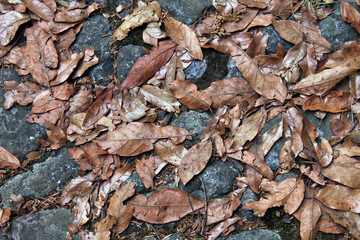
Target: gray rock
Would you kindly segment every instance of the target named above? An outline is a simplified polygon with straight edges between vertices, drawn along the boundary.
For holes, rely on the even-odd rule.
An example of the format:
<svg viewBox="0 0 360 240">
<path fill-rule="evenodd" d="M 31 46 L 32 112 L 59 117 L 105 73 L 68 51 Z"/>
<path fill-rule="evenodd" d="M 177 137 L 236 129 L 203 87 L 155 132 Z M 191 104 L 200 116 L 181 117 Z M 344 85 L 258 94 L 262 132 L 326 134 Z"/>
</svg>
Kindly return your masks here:
<svg viewBox="0 0 360 240">
<path fill-rule="evenodd" d="M 273 179 L 277 182 L 281 182 L 289 178 L 296 178 L 299 176 L 295 173 L 293 172 L 289 172 L 287 173 L 281 174 L 275 177 L 277 178 Z"/>
<path fill-rule="evenodd" d="M 230 237 L 226 239 L 228 240 L 271 240 L 281 240 L 281 237 L 276 233 L 272 231 L 265 229 L 256 229 L 254 230 L 246 231 L 236 234 L 235 234 Z"/>
<path fill-rule="evenodd" d="M 290 43 L 283 39 L 282 39 L 273 26 L 274 25 L 270 25 L 262 28 L 262 33 L 268 33 L 268 44 L 266 48 L 266 54 L 275 54 L 277 50 L 278 46 L 278 43 L 280 43 L 284 49 L 285 51 L 285 53 L 294 45 Z"/>
<path fill-rule="evenodd" d="M 83 28 L 77 36 L 76 40 L 71 47 L 76 52 L 81 51 L 90 47 L 94 48 L 96 55 L 99 59 L 99 63 L 93 67 L 89 71 L 89 75 L 92 80 L 99 84 L 104 85 L 108 85 L 110 81 L 108 76 L 114 74 L 113 61 L 113 56 L 109 48 L 110 47 L 112 31 L 111 30 L 111 26 L 109 22 L 106 18 L 101 15 L 97 15 L 89 18 L 84 24 Z"/>
<path fill-rule="evenodd" d="M 11 226 L 11 234 L 13 240 L 47 240 L 51 239 L 62 240 L 66 240 L 66 233 L 70 231 L 66 225 L 72 225 L 73 215 L 70 210 L 62 208 L 61 209 L 47 210 L 34 213 L 23 216 L 16 219 L 12 221 Z M 75 235 L 74 239 L 78 240 L 82 239 L 80 237 Z"/>
<path fill-rule="evenodd" d="M 349 24 L 344 21 L 341 16 L 340 3 L 334 4 L 335 11 L 326 18 L 320 22 L 320 28 L 322 36 L 330 42 L 333 50 L 337 50 L 341 44 L 349 41 L 358 40 L 359 35 L 355 29 Z M 355 0 L 347 0 L 342 2 L 347 2 L 353 5 L 359 12 L 360 8 L 356 3 Z"/>
<path fill-rule="evenodd" d="M 205 129 L 205 128 L 210 120 L 211 120 L 211 116 L 207 113 L 205 112 L 201 113 L 196 111 L 191 110 L 187 112 L 182 112 L 180 113 L 178 118 L 174 119 L 171 123 L 171 125 L 177 126 L 181 128 L 185 129 L 190 133 L 197 133 L 194 135 L 192 135 L 193 140 L 190 142 L 193 144 L 197 143 L 199 140 L 199 135 L 201 135 Z"/>
<path fill-rule="evenodd" d="M 230 58 L 229 56 L 227 65 L 228 73 L 225 78 L 225 79 L 229 79 L 234 77 L 235 78 L 241 78 L 243 77 L 241 73 L 236 66 L 235 62 L 233 60 L 231 56 Z"/>
<path fill-rule="evenodd" d="M 13 177 L 2 186 L 0 188 L 0 194 L 2 198 L 1 208 L 10 207 L 15 210 L 20 203 L 11 201 L 10 198 L 11 194 L 20 195 L 25 198 L 36 198 L 46 196 L 54 192 L 63 188 L 69 181 L 77 176 L 79 171 L 79 166 L 74 160 L 70 160 L 70 155 L 67 150 L 67 147 L 53 152 L 51 152 L 49 157 L 47 157 L 45 161 L 40 163 L 34 164 L 31 170 L 17 175 Z"/>
<path fill-rule="evenodd" d="M 188 25 L 190 25 L 196 21 L 198 19 L 199 19 L 203 12 L 208 8 L 212 6 L 212 4 L 210 0 L 199 0 L 195 1 L 181 0 L 175 0 L 171 1 L 165 0 L 158 0 L 162 8 L 169 12 L 170 16 L 174 17 L 175 19 Z"/>
<path fill-rule="evenodd" d="M 184 71 L 186 81 L 187 80 L 193 81 L 198 79 L 202 77 L 205 72 L 207 68 L 207 63 L 206 59 L 201 60 L 203 61 L 198 60 L 194 60 Z"/>
<path fill-rule="evenodd" d="M 146 51 L 140 46 L 130 44 L 121 48 L 117 56 L 117 76 L 121 83 L 122 82 L 126 79 L 126 78 L 131 69 L 138 58 L 146 55 Z"/>
<path fill-rule="evenodd" d="M 330 139 L 333 135 L 333 133 L 330 128 L 330 122 L 331 118 L 330 114 L 326 114 L 325 118 L 321 120 L 315 116 L 313 111 L 305 111 L 303 115 L 305 116 L 303 117 L 307 117 L 311 124 L 315 125 L 316 126 L 316 130 L 319 134 L 319 137 L 323 137 L 327 139 Z"/>
<path fill-rule="evenodd" d="M 220 160 L 211 160 L 206 167 L 201 173 L 197 175 L 189 182 L 185 186 L 181 183 L 178 188 L 189 193 L 189 194 L 202 200 L 205 200 L 204 195 L 202 183 L 200 179 L 201 178 L 203 179 L 206 191 L 207 200 L 226 197 L 226 195 L 232 191 L 233 184 L 234 184 L 239 173 L 239 171 L 228 162 L 224 162 Z"/>
<path fill-rule="evenodd" d="M 137 172 L 138 171 L 133 171 L 132 174 L 123 184 L 124 186 L 127 183 L 131 182 L 135 184 L 135 193 L 137 194 L 141 194 L 145 192 L 146 190 L 146 188 L 143 183 L 140 177 Z"/>
<path fill-rule="evenodd" d="M 258 218 L 256 217 L 258 216 L 254 215 L 253 210 L 242 209 L 243 205 L 248 202 L 251 201 L 257 201 L 259 200 L 259 196 L 249 187 L 248 186 L 241 198 L 242 205 L 241 203 L 240 207 L 236 210 L 236 214 L 240 217 L 245 217 L 250 221 L 254 221 Z"/>
<path fill-rule="evenodd" d="M 32 124 L 25 122 L 31 110 L 31 106 L 16 106 L 8 110 L 3 109 L 2 105 L 3 105 L 5 99 L 4 96 L 4 91 L 2 87 L 0 89 L 0 134 L 0 145 L 6 149 L 10 152 L 20 160 L 24 159 L 27 153 L 37 150 L 40 146 L 40 144 L 37 140 L 40 138 L 46 138 L 46 130 L 45 126 L 36 124 Z M 13 70 L 4 67 L 3 74 L 3 80 L 6 81 L 14 80 L 20 82 L 20 78 L 18 74 Z"/>
</svg>

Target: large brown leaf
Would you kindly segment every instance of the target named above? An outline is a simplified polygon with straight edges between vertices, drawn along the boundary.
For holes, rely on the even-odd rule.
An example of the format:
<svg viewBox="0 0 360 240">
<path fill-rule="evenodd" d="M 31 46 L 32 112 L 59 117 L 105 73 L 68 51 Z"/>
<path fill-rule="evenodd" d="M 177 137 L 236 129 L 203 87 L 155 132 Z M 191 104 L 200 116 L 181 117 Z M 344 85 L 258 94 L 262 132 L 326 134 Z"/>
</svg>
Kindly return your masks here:
<svg viewBox="0 0 360 240">
<path fill-rule="evenodd" d="M 0 146 L 0 168 L 3 168 L 16 169 L 20 166 L 21 166 L 20 162 L 17 158 L 4 148 Z"/>
<path fill-rule="evenodd" d="M 155 143 L 154 147 L 154 153 L 160 156 L 161 159 L 168 162 L 172 164 L 172 165 L 179 166 L 181 161 L 184 157 L 188 150 L 182 145 L 177 145 L 173 144 L 170 140 L 160 140 Z"/>
<path fill-rule="evenodd" d="M 0 16 L 0 43 L 2 46 L 6 46 L 14 37 L 20 25 L 30 20 L 30 19 L 29 15 L 20 13 L 15 11 L 10 11 L 6 13 L 1 15 Z"/>
<path fill-rule="evenodd" d="M 146 188 L 152 188 L 154 187 L 154 183 L 153 178 L 155 176 L 160 172 L 162 168 L 166 166 L 167 163 L 158 157 L 156 156 L 151 156 L 148 158 L 143 157 L 141 160 L 136 162 L 136 168 L 137 172 L 139 175 Z"/>
<path fill-rule="evenodd" d="M 198 110 L 211 110 L 210 106 L 211 104 L 211 99 L 204 92 L 200 91 L 197 90 L 197 86 L 190 81 L 184 80 L 175 80 L 170 87 L 170 89 L 173 93 L 175 97 L 179 99 L 180 102 L 191 109 Z"/>
<path fill-rule="evenodd" d="M 179 166 L 179 170 L 178 174 L 184 185 L 190 181 L 193 177 L 201 172 L 205 167 L 212 154 L 212 145 L 211 141 L 206 141 L 208 142 L 202 142 L 195 145 L 191 148 L 190 148 L 181 161 Z"/>
<path fill-rule="evenodd" d="M 140 90 L 140 91 L 144 96 L 145 99 L 152 104 L 160 108 L 169 112 L 180 112 L 180 104 L 172 94 L 165 91 L 165 90 L 149 85 L 144 85 Z"/>
<path fill-rule="evenodd" d="M 354 45 L 347 46 L 331 54 L 327 57 L 326 62 L 323 67 L 324 68 L 334 68 L 338 66 L 350 67 L 356 69 L 360 69 L 360 44 L 356 44 Z"/>
<path fill-rule="evenodd" d="M 264 133 L 261 137 L 261 147 L 264 155 L 266 155 L 270 150 L 275 143 L 282 137 L 283 133 L 283 121 L 282 121 Z"/>
<path fill-rule="evenodd" d="M 354 27 L 359 34 L 360 32 L 360 14 L 351 4 L 342 1 L 340 6 L 342 19 L 348 23 L 350 23 L 352 27 Z"/>
<path fill-rule="evenodd" d="M 51 21 L 54 17 L 54 13 L 56 10 L 56 5 L 55 0 L 22 0 L 22 3 L 30 10 L 41 18 L 47 21 Z"/>
<path fill-rule="evenodd" d="M 345 211 L 351 211 L 355 213 L 360 213 L 360 189 L 355 189 L 340 185 L 327 185 L 319 191 L 316 197 L 319 200 L 326 206 L 330 208 Z"/>
<path fill-rule="evenodd" d="M 54 44 L 49 34 L 45 32 L 42 28 L 35 24 L 33 27 L 26 29 L 24 34 L 27 38 L 26 48 L 25 53 L 25 58 L 27 65 L 27 69 L 32 75 L 35 80 L 41 85 L 45 86 L 49 86 L 49 82 L 57 75 L 57 70 L 52 70 L 58 66 L 58 55 Z"/>
<path fill-rule="evenodd" d="M 178 189 L 167 188 L 165 187 L 161 187 L 155 190 L 151 196 L 147 197 L 143 194 L 137 195 L 129 201 L 127 203 L 128 206 L 134 206 L 134 212 L 133 216 L 140 220 L 150 223 L 161 224 L 179 220 L 179 219 L 188 214 L 199 209 L 204 207 L 204 202 L 196 198 L 190 196 L 185 192 Z"/>
<path fill-rule="evenodd" d="M 121 85 L 121 89 L 130 89 L 140 85 L 144 83 L 160 69 L 171 57 L 175 50 L 176 44 L 168 39 L 167 41 L 163 41 L 159 42 L 159 45 L 156 49 L 155 46 L 147 57 L 142 57 L 137 60 L 134 65 L 131 69 L 127 77 Z"/>
<path fill-rule="evenodd" d="M 65 61 L 60 62 L 57 75 L 55 79 L 50 82 L 51 87 L 52 86 L 57 85 L 66 81 L 70 76 L 74 70 L 77 66 L 79 62 L 84 56 L 84 51 L 82 52 L 78 52 L 71 55 L 70 58 Z"/>
<path fill-rule="evenodd" d="M 194 31 L 189 27 L 183 23 L 178 21 L 173 18 L 169 16 L 166 16 L 163 20 L 165 26 L 166 34 L 169 37 L 175 42 L 189 51 L 190 55 L 194 58 L 199 60 L 203 60 L 203 55 L 199 41 Z"/>
<path fill-rule="evenodd" d="M 121 127 L 119 127 L 115 130 L 109 133 L 98 139 L 94 141 L 104 149 L 108 149 L 110 154 L 118 154 L 121 156 L 135 156 L 139 154 L 153 149 L 153 144 L 159 139 L 170 138 L 172 142 L 178 144 L 185 140 L 185 139 L 188 134 L 186 130 L 179 128 L 175 126 L 170 126 L 160 127 L 149 123 L 133 122 Z"/>
</svg>

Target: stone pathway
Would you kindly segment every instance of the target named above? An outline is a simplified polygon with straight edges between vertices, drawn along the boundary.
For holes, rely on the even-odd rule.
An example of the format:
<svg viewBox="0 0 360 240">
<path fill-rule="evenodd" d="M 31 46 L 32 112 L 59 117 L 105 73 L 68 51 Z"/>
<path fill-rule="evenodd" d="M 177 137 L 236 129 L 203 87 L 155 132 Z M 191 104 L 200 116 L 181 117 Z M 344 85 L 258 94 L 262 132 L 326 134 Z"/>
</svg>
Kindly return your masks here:
<svg viewBox="0 0 360 240">
<path fill-rule="evenodd" d="M 14 176 L 0 186 L 0 194 L 2 198 L 1 207 L 16 210 L 20 203 L 12 201 L 13 194 L 23 196 L 26 201 L 36 198 L 45 197 L 59 190 L 63 189 L 67 182 L 79 174 L 79 168 L 76 162 L 70 159 L 70 155 L 66 149 L 71 146 L 66 146 L 61 149 L 48 153 L 37 163 L 31 166 L 28 171 Z M 124 45 L 116 57 L 112 54 L 109 48 L 111 41 L 111 24 L 101 13 L 90 17 L 85 23 L 83 28 L 72 47 L 73 51 L 79 51 L 93 46 L 100 63 L 89 71 L 89 77 L 99 84 L 106 85 L 110 83 L 108 76 L 116 73 L 120 81 L 124 79 L 137 58 L 146 54 L 142 47 L 135 44 Z M 45 126 L 30 124 L 24 121 L 30 112 L 31 106 L 17 106 L 8 111 L 0 108 L 0 144 L 24 162 L 26 154 L 39 149 L 40 145 L 36 139 L 46 139 Z M 70 210 L 62 208 L 32 213 L 12 220 L 10 231 L 0 237 L 0 239 L 30 240 L 53 239 L 66 239 L 66 234 L 69 230 L 65 224 L 72 224 L 73 216 Z M 188 192 L 193 196 L 204 199 L 200 177 L 202 177 L 207 188 L 207 200 L 226 196 L 231 190 L 235 179 L 242 170 L 242 165 L 236 166 L 228 162 L 211 160 L 203 172 L 197 176 L 186 186 L 180 185 L 179 188 Z M 213 51 L 208 50 L 204 51 L 205 57 L 203 61 L 195 61 L 185 71 L 186 79 L 193 81 L 201 90 L 210 85 L 211 81 L 227 78 L 242 76 L 229 56 Z M 343 41 L 357 40 L 359 36 L 355 30 L 342 20 L 340 15 L 339 4 L 335 4 L 336 10 L 326 19 L 320 22 L 322 35 L 330 41 L 335 51 Z M 158 0 L 162 7 L 168 11 L 176 19 L 189 25 L 199 19 L 202 13 L 211 6 L 211 0 L 199 0 L 195 1 L 183 0 Z M 193 141 L 198 141 L 197 137 L 204 129 L 211 117 L 207 112 L 188 111 L 182 113 L 176 118 L 172 120 L 171 124 L 184 128 L 191 133 L 197 133 Z M 235 234 L 228 239 L 234 240 L 247 239 L 280 239 L 281 232 L 277 233 L 269 230 L 259 229 Z M 266 53 L 275 53 L 278 43 L 282 44 L 286 50 L 290 48 L 290 44 L 281 39 L 272 26 L 264 27 L 262 31 L 269 34 L 269 42 Z M 266 161 L 275 172 L 279 166 L 278 158 L 282 144 L 284 140 L 280 139 L 267 156 Z M 98 0 L 104 7 L 104 14 L 109 13 L 120 4 L 129 4 L 131 0 Z M 311 122 L 320 128 L 324 137 L 329 138 L 331 133 L 328 127 L 327 118 L 321 122 L 310 113 L 305 114 L 310 117 Z M 20 78 L 15 71 L 5 68 L 1 74 L 4 81 L 15 80 L 21 82 Z M 136 184 L 136 192 L 140 193 L 146 191 L 136 172 L 128 179 Z M 258 200 L 258 196 L 248 188 L 242 198 L 243 202 Z M 257 218 L 250 211 L 240 209 L 235 213 L 252 221 Z M 275 119 L 265 125 L 264 132 L 276 124 L 280 119 Z M 4 102 L 3 89 L 0 89 L 0 105 Z M 179 234 L 175 233 L 166 239 L 180 239 Z M 278 176 L 278 181 L 284 180 L 289 174 L 282 176 Z M 114 58 L 117 63 L 117 73 L 114 72 Z M 346 0 L 356 7 L 355 0 Z M 96 1 L 86 0 L 88 4 Z M 78 235 L 73 239 L 81 239 Z M 295 172 L 289 175 L 294 176 Z"/>
</svg>

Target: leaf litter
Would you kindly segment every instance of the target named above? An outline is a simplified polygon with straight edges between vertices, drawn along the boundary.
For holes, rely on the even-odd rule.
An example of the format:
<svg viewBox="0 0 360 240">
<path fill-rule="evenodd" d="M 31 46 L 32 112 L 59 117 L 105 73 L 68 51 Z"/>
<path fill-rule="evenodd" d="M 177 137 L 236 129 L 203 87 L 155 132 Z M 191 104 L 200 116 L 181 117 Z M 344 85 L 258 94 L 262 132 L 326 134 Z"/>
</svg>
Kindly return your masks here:
<svg viewBox="0 0 360 240">
<path fill-rule="evenodd" d="M 75 143 L 75 147 L 69 149 L 72 158 L 76 160 L 82 170 L 81 175 L 70 181 L 62 193 L 60 204 L 70 206 L 74 214 L 74 222 L 70 229 L 92 239 L 112 239 L 126 230 L 132 221 L 160 224 L 176 221 L 190 215 L 195 216 L 191 237 L 199 237 L 199 232 L 210 239 L 228 235 L 238 227 L 242 219 L 234 213 L 237 208 L 250 209 L 261 218 L 270 208 L 282 206 L 287 214 L 295 216 L 300 222 L 300 239 L 314 239 L 318 231 L 336 234 L 347 232 L 359 240 L 359 163 L 356 157 L 360 156 L 359 139 L 359 43 L 354 41 L 342 45 L 337 51 L 333 51 L 329 42 L 320 35 L 318 20 L 333 10 L 295 1 L 211 1 L 216 11 L 207 13 L 200 21 L 190 26 L 176 20 L 155 1 L 134 3 L 132 11 L 115 31 L 112 37 L 116 42 L 126 38 L 131 30 L 144 24 L 148 24 L 143 33 L 143 40 L 153 46 L 148 55 L 137 60 L 124 82 L 120 84 L 116 79 L 108 86 L 100 86 L 84 75 L 87 69 L 99 62 L 93 49 L 89 48 L 81 52 L 73 52 L 69 48 L 86 20 L 100 5 L 75 4 L 51 0 L 24 1 L 20 3 L 8 1 L 0 4 L 4 11 L 0 17 L 0 51 L 4 64 L 11 65 L 21 75 L 31 75 L 34 80 L 27 78 L 20 83 L 11 80 L 4 83 L 5 99 L 3 107 L 8 110 L 16 104 L 33 106 L 28 122 L 47 125 L 48 141 L 41 142 L 52 149 L 58 149 L 70 141 Z M 162 172 L 170 170 L 176 182 L 188 183 L 205 168 L 210 160 L 230 162 L 230 158 L 237 160 L 244 166 L 247 175 L 239 174 L 232 191 L 225 198 L 200 200 L 179 189 L 167 186 Z M 203 60 L 202 48 L 211 48 L 232 57 L 243 78 L 217 79 L 207 89 L 199 90 L 195 84 L 185 79 L 183 71 L 193 60 Z M 213 116 L 197 144 L 187 149 L 182 144 L 192 136 L 186 130 L 167 124 L 161 115 L 179 114 L 185 108 L 209 112 Z M 282 38 L 294 44 L 286 54 L 280 44 L 276 54 L 265 55 L 268 36 L 260 32 L 261 27 L 272 25 Z M 303 111 L 318 111 L 317 116 L 331 114 L 330 127 L 334 134 L 330 139 L 320 138 L 315 126 L 303 115 Z M 281 168 L 275 173 L 263 159 L 280 138 L 286 139 L 279 158 Z M 359 32 L 360 13 L 348 3 L 341 1 L 341 17 Z M 17 158 L 0 146 L 1 169 L 24 169 Z M 135 169 L 150 194 L 137 194 L 133 183 L 124 184 Z M 241 205 L 241 197 L 247 187 L 261 195 L 261 199 Z M 16 42 L 15 36 L 29 20 L 33 24 L 22 32 L 27 41 L 21 46 L 10 46 Z M 288 172 L 297 169 L 301 174 L 296 178 L 289 178 L 279 182 L 272 180 L 280 173 Z M 278 115 L 282 121 L 261 135 L 264 124 Z M 9 209 L 1 209 L 1 227 L 7 223 L 12 215 Z M 301 21 L 296 22 L 288 19 L 294 12 Z M 92 230 L 87 225 L 88 221 L 98 221 Z"/>
</svg>

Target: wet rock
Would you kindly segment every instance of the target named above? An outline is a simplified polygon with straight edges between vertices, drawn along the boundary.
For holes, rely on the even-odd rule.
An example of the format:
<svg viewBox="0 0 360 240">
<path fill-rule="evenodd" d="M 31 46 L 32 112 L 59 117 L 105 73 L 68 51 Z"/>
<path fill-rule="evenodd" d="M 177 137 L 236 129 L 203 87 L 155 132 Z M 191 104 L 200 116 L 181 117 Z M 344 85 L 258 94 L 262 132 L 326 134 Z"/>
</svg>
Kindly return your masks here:
<svg viewBox="0 0 360 240">
<path fill-rule="evenodd" d="M 191 110 L 189 111 L 180 113 L 178 118 L 174 119 L 171 123 L 171 125 L 172 125 L 185 129 L 190 133 L 197 133 L 194 135 L 192 135 L 192 139 L 191 143 L 194 144 L 200 141 L 199 137 L 203 132 L 208 123 L 211 120 L 211 116 L 207 113 L 205 112 L 201 113 L 196 111 Z"/>
<path fill-rule="evenodd" d="M 194 60 L 184 71 L 185 77 L 186 80 L 195 81 L 201 77 L 202 77 L 205 72 L 207 68 L 207 63 L 206 59 L 201 60 L 203 61 L 198 60 Z"/>
<path fill-rule="evenodd" d="M 146 51 L 140 46 L 130 44 L 121 48 L 117 56 L 117 76 L 121 83 L 122 82 L 126 79 L 126 78 L 131 69 L 138 58 L 146 55 Z"/>
<path fill-rule="evenodd" d="M 226 239 L 229 240 L 265 240 L 263 239 L 270 240 L 281 240 L 281 237 L 276 233 L 272 231 L 264 229 L 256 229 L 254 230 L 246 231 L 236 234 L 235 234 L 230 237 Z"/>
<path fill-rule="evenodd" d="M 254 215 L 253 210 L 242 209 L 242 208 L 244 205 L 246 203 L 250 201 L 257 201 L 259 200 L 259 196 L 249 187 L 248 186 L 241 198 L 242 205 L 241 203 L 240 207 L 236 210 L 236 214 L 240 217 L 247 217 L 245 218 L 250 221 L 254 221 L 258 218 L 256 217 L 258 216 Z"/>
<path fill-rule="evenodd" d="M 234 77 L 235 78 L 242 78 L 242 74 L 241 73 L 236 66 L 235 62 L 233 61 L 232 57 L 229 57 L 228 60 L 227 65 L 228 73 L 225 77 L 224 79 L 229 79 Z"/>
<path fill-rule="evenodd" d="M 169 12 L 170 16 L 174 17 L 175 19 L 188 25 L 190 25 L 196 21 L 198 19 L 199 19 L 203 12 L 208 8 L 212 6 L 212 4 L 210 0 L 199 0 L 195 1 L 181 0 L 174 1 L 162 0 L 158 0 L 162 8 Z"/>
<path fill-rule="evenodd" d="M 74 160 L 70 160 L 70 155 L 67 150 L 67 148 L 63 148 L 53 152 L 51 152 L 44 162 L 34 164 L 31 170 L 17 175 L 13 177 L 2 186 L 0 188 L 0 194 L 2 198 L 1 208 L 5 208 L 10 207 L 15 210 L 20 203 L 10 200 L 11 194 L 20 195 L 24 197 L 26 201 L 29 198 L 36 198 L 46 196 L 65 187 L 65 186 L 69 181 L 77 176 L 79 171 L 79 166 Z"/>
<path fill-rule="evenodd" d="M 178 188 L 189 193 L 189 194 L 202 200 L 205 200 L 202 183 L 200 179 L 201 178 L 203 179 L 206 191 L 207 200 L 226 197 L 226 195 L 232 191 L 233 184 L 234 184 L 239 173 L 239 171 L 228 162 L 229 161 L 224 162 L 220 160 L 211 160 L 206 167 L 201 173 L 197 175 L 189 182 L 185 186 L 181 183 Z"/>
<path fill-rule="evenodd" d="M 330 42 L 333 50 L 337 50 L 340 44 L 350 41 L 358 40 L 359 35 L 355 29 L 349 24 L 344 21 L 341 16 L 340 3 L 336 3 L 333 7 L 335 8 L 334 12 L 326 18 L 320 22 L 320 28 L 322 36 Z M 356 3 L 355 0 L 347 0 L 342 2 L 347 2 L 354 6 L 359 12 L 360 8 Z"/>
<path fill-rule="evenodd" d="M 40 146 L 40 143 L 36 140 L 46 137 L 46 130 L 45 126 L 36 124 L 32 124 L 25 122 L 31 110 L 32 106 L 21 106 L 17 105 L 9 110 L 5 110 L 3 107 L 4 99 L 4 91 L 2 87 L 0 89 L 0 106 L 0 145 L 6 149 L 10 152 L 20 160 L 24 159 L 27 153 L 37 150 Z M 13 80 L 20 82 L 21 80 L 18 74 L 13 70 L 6 68 L 4 68 L 2 77 L 4 81 L 8 81 Z"/>
<path fill-rule="evenodd" d="M 34 213 L 23 216 L 16 219 L 12 221 L 11 226 L 11 234 L 13 240 L 35 240 L 63 239 L 67 239 L 66 236 L 67 232 L 71 232 L 66 225 L 72 225 L 73 215 L 70 210 L 63 208 L 59 209 L 47 210 Z M 75 240 L 81 240 L 80 236 L 73 236 Z"/>
<path fill-rule="evenodd" d="M 145 193 L 146 189 L 146 188 L 143 183 L 140 177 L 137 172 L 138 171 L 133 171 L 132 174 L 123 184 L 124 186 L 127 183 L 131 182 L 135 184 L 135 192 L 136 194 L 140 194 Z"/>
<path fill-rule="evenodd" d="M 289 172 L 287 173 L 281 174 L 277 176 L 274 180 L 277 182 L 281 182 L 289 178 L 296 178 L 299 176 L 295 173 L 293 172 Z"/>
<path fill-rule="evenodd" d="M 287 40 L 282 39 L 273 26 L 274 25 L 270 25 L 262 28 L 262 33 L 268 33 L 268 44 L 266 48 L 266 54 L 275 54 L 277 50 L 278 46 L 278 43 L 280 43 L 284 49 L 285 50 L 285 54 L 293 45 L 293 44 L 286 41 Z"/>
<path fill-rule="evenodd" d="M 94 48 L 96 55 L 99 59 L 99 63 L 93 67 L 89 71 L 89 75 L 92 80 L 99 84 L 104 85 L 108 85 L 110 82 L 108 76 L 114 74 L 113 61 L 113 56 L 109 48 L 110 47 L 112 31 L 111 30 L 111 26 L 108 20 L 104 16 L 100 15 L 96 15 L 89 18 L 84 24 L 83 28 L 77 36 L 76 40 L 71 47 L 76 52 L 81 51 L 90 47 Z"/>
</svg>

